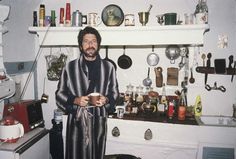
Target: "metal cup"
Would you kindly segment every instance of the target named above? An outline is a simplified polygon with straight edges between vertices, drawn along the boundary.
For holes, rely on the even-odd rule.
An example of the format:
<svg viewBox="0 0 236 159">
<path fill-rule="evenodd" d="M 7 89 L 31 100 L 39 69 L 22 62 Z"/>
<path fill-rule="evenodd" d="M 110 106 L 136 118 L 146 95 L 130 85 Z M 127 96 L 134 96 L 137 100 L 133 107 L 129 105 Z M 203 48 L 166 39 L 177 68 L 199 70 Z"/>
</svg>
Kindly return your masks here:
<svg viewBox="0 0 236 159">
<path fill-rule="evenodd" d="M 140 12 L 138 13 L 139 17 L 139 20 L 143 27 L 144 26 L 145 26 L 149 20 L 149 12 Z"/>
<path fill-rule="evenodd" d="M 73 12 L 72 17 L 72 26 L 82 26 L 83 24 L 87 24 L 87 15 L 83 15 L 80 11 L 79 13 L 79 10 L 77 10 Z"/>
<path fill-rule="evenodd" d="M 117 108 L 117 117 L 119 118 L 123 118 L 124 116 L 125 111 L 124 108 Z"/>
</svg>

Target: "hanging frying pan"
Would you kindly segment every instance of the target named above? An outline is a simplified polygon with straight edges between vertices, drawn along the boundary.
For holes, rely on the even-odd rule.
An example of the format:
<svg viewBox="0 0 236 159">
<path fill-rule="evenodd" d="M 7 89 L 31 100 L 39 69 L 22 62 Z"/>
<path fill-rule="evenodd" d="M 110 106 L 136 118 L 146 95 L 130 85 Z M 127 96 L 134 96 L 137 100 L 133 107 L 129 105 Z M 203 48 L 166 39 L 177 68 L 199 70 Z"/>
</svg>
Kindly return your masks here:
<svg viewBox="0 0 236 159">
<path fill-rule="evenodd" d="M 105 60 L 111 62 L 115 69 L 116 71 L 117 69 L 116 63 L 112 60 L 108 58 L 108 46 L 106 46 L 106 55 L 104 59 Z"/>
<path fill-rule="evenodd" d="M 159 62 L 159 58 L 158 53 L 157 55 L 154 51 L 154 44 L 152 47 L 152 53 L 148 54 L 147 58 L 147 62 L 149 65 L 150 66 L 156 66 Z"/>
<path fill-rule="evenodd" d="M 123 55 L 122 55 L 118 58 L 118 62 L 117 62 L 120 68 L 125 69 L 129 69 L 127 68 L 131 67 L 132 63 L 132 60 L 129 56 L 125 55 L 125 48 L 127 47 L 123 46 Z"/>
</svg>

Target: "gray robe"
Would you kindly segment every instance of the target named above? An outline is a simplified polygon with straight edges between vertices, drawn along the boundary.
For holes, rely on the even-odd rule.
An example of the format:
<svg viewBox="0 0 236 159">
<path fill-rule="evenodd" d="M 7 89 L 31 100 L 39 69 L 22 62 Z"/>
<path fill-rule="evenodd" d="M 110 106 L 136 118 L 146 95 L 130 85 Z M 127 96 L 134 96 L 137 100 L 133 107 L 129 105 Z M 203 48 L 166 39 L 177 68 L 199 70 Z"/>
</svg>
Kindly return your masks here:
<svg viewBox="0 0 236 159">
<path fill-rule="evenodd" d="M 103 159 L 104 157 L 106 141 L 107 129 L 107 114 L 114 111 L 115 104 L 119 94 L 115 68 L 113 66 L 110 62 L 100 59 L 99 54 L 97 57 L 99 60 L 100 69 L 99 67 L 100 75 L 98 87 L 96 87 L 94 91 L 100 93 L 105 96 L 109 99 L 109 103 L 105 106 L 101 107 L 86 108 L 73 105 L 70 101 L 76 97 L 83 96 L 87 95 L 87 92 L 90 82 L 88 79 L 88 69 L 83 59 L 83 57 L 81 54 L 80 58 L 70 62 L 66 65 L 62 71 L 61 77 L 58 84 L 58 88 L 56 92 L 56 104 L 68 114 L 67 128 L 66 135 L 66 159 Z"/>
</svg>

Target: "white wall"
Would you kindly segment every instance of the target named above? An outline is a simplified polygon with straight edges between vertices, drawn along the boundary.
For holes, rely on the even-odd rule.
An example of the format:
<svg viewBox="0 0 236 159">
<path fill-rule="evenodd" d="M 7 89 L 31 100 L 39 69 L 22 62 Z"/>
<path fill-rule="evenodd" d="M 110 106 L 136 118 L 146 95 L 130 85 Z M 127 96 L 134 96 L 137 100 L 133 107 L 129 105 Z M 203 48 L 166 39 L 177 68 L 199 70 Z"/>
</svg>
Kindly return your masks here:
<svg viewBox="0 0 236 159">
<path fill-rule="evenodd" d="M 62 0 L 52 1 L 48 0 L 42 1 L 34 1 L 33 3 L 29 0 L 24 0 L 12 1 L 2 0 L 0 3 L 10 4 L 12 9 L 7 25 L 10 31 L 4 37 L 4 61 L 26 61 L 34 59 L 35 53 L 35 47 L 37 51 L 37 41 L 34 41 L 34 35 L 28 33 L 28 26 L 32 25 L 32 14 L 33 10 L 38 10 L 40 2 L 46 4 L 46 13 L 50 16 L 50 10 L 56 10 L 57 17 L 59 14 L 59 7 L 65 7 L 66 0 Z M 235 49 L 236 35 L 235 31 L 236 17 L 236 4 L 235 0 L 208 0 L 210 31 L 205 34 L 205 41 L 204 46 L 200 49 L 200 53 L 196 55 L 200 67 L 202 65 L 201 54 L 211 52 L 213 56 L 212 59 L 212 66 L 214 65 L 213 60 L 219 58 L 226 58 L 228 67 L 228 57 L 232 54 L 236 57 Z M 158 25 L 155 15 L 170 12 L 177 12 L 182 19 L 184 13 L 193 13 L 198 0 L 180 0 L 176 1 L 170 0 L 134 0 L 136 1 L 110 0 L 97 1 L 91 0 L 71 0 L 72 7 L 71 10 L 79 10 L 84 14 L 91 12 L 97 12 L 100 14 L 105 6 L 112 3 L 119 5 L 125 14 L 132 13 L 136 15 L 136 25 L 141 25 L 138 20 L 137 13 L 140 11 L 146 11 L 151 3 L 153 6 L 147 26 Z M 190 106 L 194 104 L 196 96 L 200 94 L 202 98 L 203 108 L 203 114 L 213 114 L 232 115 L 232 104 L 236 102 L 236 97 L 235 93 L 236 87 L 236 76 L 233 83 L 230 82 L 231 76 L 221 75 L 208 75 L 208 84 L 213 85 L 216 80 L 219 87 L 222 84 L 226 89 L 225 93 L 218 91 L 212 91 L 208 92 L 204 87 L 204 74 L 200 74 L 194 71 L 195 83 L 189 85 L 189 93 L 188 97 Z M 131 68 L 127 70 L 123 70 L 118 68 L 117 72 L 120 89 L 121 92 L 125 91 L 127 85 L 130 83 L 136 86 L 142 84 L 142 80 L 147 76 L 147 68 L 146 57 L 152 50 L 150 46 L 143 48 L 126 48 L 126 54 L 132 58 L 133 64 Z M 53 111 L 56 107 L 54 97 L 54 93 L 56 89 L 57 82 L 50 81 L 46 80 L 46 86 L 45 93 L 49 95 L 49 102 L 43 105 L 44 115 L 46 122 L 46 126 L 50 128 L 50 121 L 53 117 Z M 43 91 L 43 81 L 46 76 L 46 62 L 44 56 L 50 53 L 50 48 L 43 48 L 42 53 L 39 59 L 38 91 L 39 99 Z M 177 59 L 175 64 L 171 65 L 169 61 L 164 55 L 165 48 L 155 48 L 155 52 L 159 53 L 160 59 L 158 66 L 164 67 L 164 72 L 167 67 L 177 67 L 181 59 Z M 217 47 L 218 35 L 224 34 L 228 36 L 228 47 L 223 49 Z M 119 57 L 123 52 L 122 48 L 113 48 L 109 49 L 109 57 L 116 62 Z M 71 55 L 70 58 L 75 57 L 78 53 L 78 49 L 74 48 L 61 48 L 62 51 Z M 168 85 L 166 93 L 173 94 L 176 88 Z M 31 84 L 27 90 L 27 94 L 24 98 L 31 98 L 30 93 L 33 87 Z M 150 77 L 155 83 L 155 75 L 152 67 Z M 56 53 L 60 48 L 53 48 L 52 53 Z M 104 57 L 105 50 L 101 48 L 101 56 Z M 161 93 L 161 90 L 154 87 L 155 90 Z M 194 54 L 193 50 L 189 53 Z M 166 76 L 166 71 L 163 75 Z M 191 66 L 192 61 L 189 62 Z"/>
</svg>

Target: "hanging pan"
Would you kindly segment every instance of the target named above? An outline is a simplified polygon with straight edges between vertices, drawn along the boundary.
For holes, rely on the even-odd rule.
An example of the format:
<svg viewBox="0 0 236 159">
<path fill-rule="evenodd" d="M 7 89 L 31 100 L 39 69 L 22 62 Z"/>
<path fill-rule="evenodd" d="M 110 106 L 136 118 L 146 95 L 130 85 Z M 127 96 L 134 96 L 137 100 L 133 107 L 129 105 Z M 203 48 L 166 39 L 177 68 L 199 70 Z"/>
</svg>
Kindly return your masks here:
<svg viewBox="0 0 236 159">
<path fill-rule="evenodd" d="M 104 59 L 105 60 L 111 62 L 115 69 L 116 71 L 117 69 L 116 63 L 112 60 L 108 58 L 108 46 L 106 46 L 106 55 Z"/>
<path fill-rule="evenodd" d="M 122 55 L 118 58 L 118 62 L 117 62 L 120 68 L 125 69 L 129 69 L 127 68 L 131 67 L 132 63 L 132 60 L 129 56 L 125 55 L 125 48 L 127 47 L 123 46 L 123 55 Z"/>
<path fill-rule="evenodd" d="M 159 62 L 159 58 L 158 53 L 157 55 L 154 51 L 154 44 L 152 47 L 152 53 L 148 54 L 147 59 L 146 59 L 148 64 L 150 65 L 148 66 L 156 66 Z"/>
</svg>

